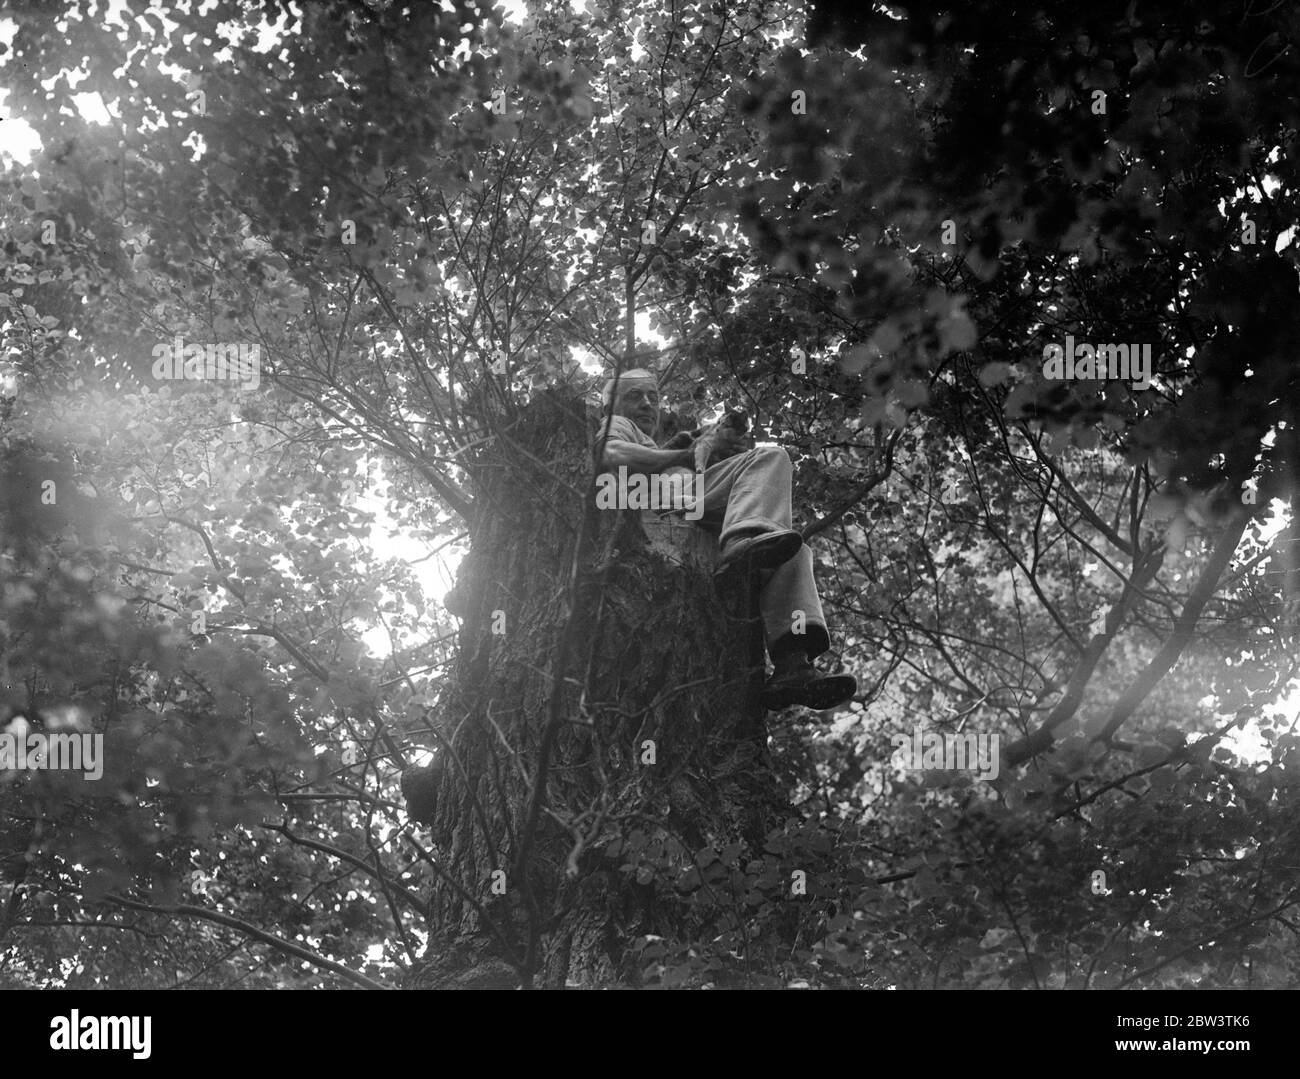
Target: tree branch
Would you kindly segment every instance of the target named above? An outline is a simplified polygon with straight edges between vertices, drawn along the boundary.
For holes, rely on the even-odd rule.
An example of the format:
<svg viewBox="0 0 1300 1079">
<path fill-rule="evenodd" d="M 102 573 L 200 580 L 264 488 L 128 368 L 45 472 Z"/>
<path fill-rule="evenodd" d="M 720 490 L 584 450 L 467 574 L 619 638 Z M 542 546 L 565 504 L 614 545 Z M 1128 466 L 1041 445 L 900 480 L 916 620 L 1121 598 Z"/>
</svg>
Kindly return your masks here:
<svg viewBox="0 0 1300 1079">
<path fill-rule="evenodd" d="M 189 904 L 153 905 L 110 894 L 105 897 L 106 901 L 125 908 L 163 915 L 185 917 L 209 921 L 237 930 L 273 948 L 333 973 L 366 989 L 384 990 L 388 987 L 325 957 L 234 917 Z"/>
</svg>

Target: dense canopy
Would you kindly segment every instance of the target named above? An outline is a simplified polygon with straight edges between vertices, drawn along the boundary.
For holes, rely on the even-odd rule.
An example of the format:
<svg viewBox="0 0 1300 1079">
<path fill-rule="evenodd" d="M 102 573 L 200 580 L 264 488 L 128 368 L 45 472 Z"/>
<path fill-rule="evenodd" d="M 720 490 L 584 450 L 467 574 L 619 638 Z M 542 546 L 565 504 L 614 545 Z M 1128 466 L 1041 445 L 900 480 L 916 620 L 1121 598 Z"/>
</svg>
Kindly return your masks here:
<svg viewBox="0 0 1300 1079">
<path fill-rule="evenodd" d="M 651 837 L 630 817 L 600 824 L 630 887 L 661 887 L 689 909 L 674 932 L 640 933 L 620 982 L 638 985 L 1085 987 L 1295 984 L 1300 873 L 1300 756 L 1294 696 L 1300 609 L 1297 216 L 1300 59 L 1291 4 L 899 2 L 838 7 L 757 0 L 533 0 L 494 9 L 467 2 L 66 2 L 12 4 L 0 20 L 4 125 L 29 124 L 41 145 L 0 175 L 0 516 L 0 730 L 102 733 L 103 775 L 0 768 L 0 985 L 148 987 L 395 986 L 418 966 L 432 932 L 431 886 L 453 886 L 403 776 L 433 760 L 458 629 L 432 566 L 461 555 L 493 506 L 484 448 L 526 451 L 524 417 L 548 393 L 587 395 L 620 363 L 653 364 L 672 407 L 694 416 L 739 406 L 795 460 L 796 507 L 858 699 L 844 710 L 772 716 L 768 744 L 789 809 L 761 841 L 714 835 L 700 845 Z M 926 733 L 998 735 L 1004 756 L 996 779 L 899 767 L 895 749 Z M 194 345 L 246 360 L 256 379 L 159 378 Z M 1044 360 L 1123 347 L 1134 377 L 1053 379 Z"/>
</svg>

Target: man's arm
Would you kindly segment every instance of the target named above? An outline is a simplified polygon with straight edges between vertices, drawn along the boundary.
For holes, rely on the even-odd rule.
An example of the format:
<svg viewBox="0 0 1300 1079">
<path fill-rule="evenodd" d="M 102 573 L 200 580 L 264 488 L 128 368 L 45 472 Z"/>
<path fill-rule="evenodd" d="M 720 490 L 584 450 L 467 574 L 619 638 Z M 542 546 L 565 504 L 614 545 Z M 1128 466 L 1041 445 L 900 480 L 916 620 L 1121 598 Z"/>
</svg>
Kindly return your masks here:
<svg viewBox="0 0 1300 1079">
<path fill-rule="evenodd" d="M 691 448 L 672 450 L 652 448 L 621 440 L 610 439 L 605 444 L 601 465 L 602 469 L 616 469 L 625 464 L 631 472 L 656 473 L 675 466 L 691 466 L 693 461 Z"/>
</svg>

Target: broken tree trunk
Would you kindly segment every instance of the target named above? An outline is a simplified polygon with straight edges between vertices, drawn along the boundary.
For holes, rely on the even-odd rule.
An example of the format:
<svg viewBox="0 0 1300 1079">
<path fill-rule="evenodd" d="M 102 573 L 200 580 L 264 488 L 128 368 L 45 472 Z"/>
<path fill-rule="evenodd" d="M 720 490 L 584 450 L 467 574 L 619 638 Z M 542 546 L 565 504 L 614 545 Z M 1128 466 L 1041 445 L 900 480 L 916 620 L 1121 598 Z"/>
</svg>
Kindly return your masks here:
<svg viewBox="0 0 1300 1079">
<path fill-rule="evenodd" d="M 419 799 L 438 866 L 429 949 L 409 983 L 423 987 L 483 987 L 636 984 L 639 970 L 627 945 L 638 935 L 683 930 L 690 915 L 684 903 L 652 868 L 683 864 L 706 843 L 760 838 L 786 805 L 768 759 L 764 718 L 758 699 L 763 670 L 762 635 L 752 585 L 742 583 L 720 596 L 712 580 L 717 538 L 679 517 L 659 519 L 652 512 L 596 510 L 592 496 L 593 452 L 602 422 L 582 401 L 550 392 L 535 399 L 476 462 L 478 516 L 458 591 L 463 617 L 458 654 L 438 708 L 435 762 L 417 778 L 431 797 Z M 588 540 L 574 566 L 585 514 Z"/>
</svg>

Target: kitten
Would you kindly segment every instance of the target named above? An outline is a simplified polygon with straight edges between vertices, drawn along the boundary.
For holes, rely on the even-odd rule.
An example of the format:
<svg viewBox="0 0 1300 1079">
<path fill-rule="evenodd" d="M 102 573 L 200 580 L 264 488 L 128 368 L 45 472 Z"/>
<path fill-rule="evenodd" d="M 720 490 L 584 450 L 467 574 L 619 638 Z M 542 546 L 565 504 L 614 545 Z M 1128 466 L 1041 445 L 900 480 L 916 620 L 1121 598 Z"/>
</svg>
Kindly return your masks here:
<svg viewBox="0 0 1300 1079">
<path fill-rule="evenodd" d="M 683 449 L 695 442 L 694 451 L 695 467 L 697 471 L 703 471 L 717 460 L 726 459 L 717 455 L 718 432 L 724 428 L 728 429 L 737 434 L 746 434 L 749 429 L 749 421 L 745 412 L 737 410 L 729 412 L 716 424 L 703 426 L 690 431 L 680 432 L 661 447 L 667 449 Z"/>
</svg>

